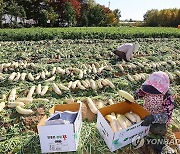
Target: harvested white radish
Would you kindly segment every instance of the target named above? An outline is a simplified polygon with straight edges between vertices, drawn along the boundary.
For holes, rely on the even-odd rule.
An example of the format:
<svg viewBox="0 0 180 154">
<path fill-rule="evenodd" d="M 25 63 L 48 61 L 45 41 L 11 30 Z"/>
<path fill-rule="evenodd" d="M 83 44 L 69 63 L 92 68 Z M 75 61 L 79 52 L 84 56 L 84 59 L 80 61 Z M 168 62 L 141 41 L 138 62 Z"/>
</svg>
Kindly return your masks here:
<svg viewBox="0 0 180 154">
<path fill-rule="evenodd" d="M 41 73 L 38 73 L 36 77 L 35 76 L 35 80 L 39 80 L 40 76 L 41 78 Z"/>
<path fill-rule="evenodd" d="M 87 99 L 88 105 L 91 111 L 95 114 L 97 114 L 98 110 L 91 98 L 88 97 Z"/>
<path fill-rule="evenodd" d="M 110 81 L 107 79 L 105 79 L 106 83 L 113 89 L 115 88 L 114 84 Z"/>
<path fill-rule="evenodd" d="M 167 71 L 164 72 L 169 76 L 169 77 L 172 82 L 174 79 L 173 75 L 169 72 Z"/>
<path fill-rule="evenodd" d="M 83 78 L 83 71 L 81 70 L 80 69 L 78 78 L 81 79 Z"/>
<path fill-rule="evenodd" d="M 102 101 L 98 101 L 97 104 L 97 108 L 99 109 L 104 107 L 104 105 Z"/>
<path fill-rule="evenodd" d="M 23 82 L 24 81 L 27 73 L 22 73 L 20 78 Z"/>
<path fill-rule="evenodd" d="M 34 112 L 30 109 L 25 109 L 20 106 L 16 106 L 16 111 L 21 114 L 25 115 L 32 114 Z"/>
<path fill-rule="evenodd" d="M 132 111 L 133 116 L 137 119 L 136 120 L 137 123 L 141 121 L 141 119 L 139 115 L 133 112 Z"/>
<path fill-rule="evenodd" d="M 34 78 L 32 74 L 30 73 L 28 73 L 28 78 L 30 81 L 34 81 Z"/>
<path fill-rule="evenodd" d="M 57 72 L 63 75 L 65 74 L 65 70 L 59 67 L 57 67 Z"/>
<path fill-rule="evenodd" d="M 0 77 L 0 81 L 4 80 L 4 79 L 1 75 Z"/>
<path fill-rule="evenodd" d="M 117 119 L 112 115 L 106 115 L 105 117 L 110 123 L 110 125 L 113 131 L 116 132 L 119 130 L 118 126 L 117 122 L 118 123 Z"/>
<path fill-rule="evenodd" d="M 71 88 L 74 89 L 76 88 L 77 84 L 79 81 L 80 80 L 77 80 L 73 82 Z"/>
<path fill-rule="evenodd" d="M 92 69 L 94 74 L 97 74 L 97 70 L 94 64 L 92 64 Z"/>
<path fill-rule="evenodd" d="M 108 101 L 110 105 L 111 105 L 115 104 L 112 99 L 109 99 Z"/>
<path fill-rule="evenodd" d="M 134 82 L 134 80 L 132 76 L 128 74 L 127 75 L 128 79 L 132 82 Z"/>
<path fill-rule="evenodd" d="M 179 78 L 180 76 L 180 71 L 179 70 L 175 70 L 174 74 L 175 73 Z"/>
<path fill-rule="evenodd" d="M 123 128 L 127 128 L 127 125 L 125 121 L 124 120 L 123 116 L 121 114 L 117 114 L 117 120 L 122 128 L 125 129 Z"/>
<path fill-rule="evenodd" d="M 25 104 L 31 103 L 33 100 L 33 98 L 31 97 L 25 97 L 21 98 L 18 98 L 14 101 L 19 102 L 23 102 Z"/>
<path fill-rule="evenodd" d="M 98 74 L 100 74 L 102 72 L 105 67 L 100 67 L 98 70 Z"/>
<path fill-rule="evenodd" d="M 18 73 L 15 75 L 17 75 L 14 79 L 13 81 L 18 81 L 19 80 L 21 75 L 20 72 L 16 72 Z"/>
<path fill-rule="evenodd" d="M 103 88 L 102 81 L 102 79 L 98 79 L 100 80 L 97 80 L 97 84 L 100 89 Z"/>
<path fill-rule="evenodd" d="M 123 90 L 119 90 L 119 95 L 123 97 L 129 101 L 131 102 L 135 102 L 134 97 L 130 94 L 127 92 Z"/>
<path fill-rule="evenodd" d="M 90 79 L 91 88 L 94 89 L 98 88 L 97 87 L 95 81 L 92 79 Z"/>
<path fill-rule="evenodd" d="M 14 102 L 16 97 L 16 88 L 13 88 L 10 93 L 8 98 L 8 102 Z"/>
<path fill-rule="evenodd" d="M 43 70 L 41 73 L 41 78 L 44 79 L 45 79 L 45 72 Z"/>
<path fill-rule="evenodd" d="M 69 90 L 72 86 L 72 83 L 74 82 L 70 81 L 68 84 L 68 85 Z"/>
<path fill-rule="evenodd" d="M 1 64 L 0 67 L 0 72 L 3 72 L 3 65 L 5 64 Z"/>
<path fill-rule="evenodd" d="M 37 88 L 36 89 L 36 93 L 39 94 L 41 93 L 41 84 L 38 84 Z"/>
<path fill-rule="evenodd" d="M 58 86 L 54 83 L 53 84 L 53 90 L 57 93 L 55 94 L 61 95 L 62 93 Z"/>
<path fill-rule="evenodd" d="M 5 102 L 1 102 L 0 105 L 0 112 L 4 109 L 5 105 Z"/>
<path fill-rule="evenodd" d="M 112 71 L 113 70 L 111 66 L 106 66 L 103 68 L 109 71 Z"/>
<path fill-rule="evenodd" d="M 35 86 L 32 86 L 29 91 L 27 97 L 28 98 L 32 98 L 32 94 L 33 95 L 35 90 Z"/>
<path fill-rule="evenodd" d="M 90 81 L 87 79 L 85 81 L 88 85 L 89 88 L 91 85 Z"/>
<path fill-rule="evenodd" d="M 38 101 L 45 102 L 49 102 L 49 99 L 43 98 L 35 98 L 37 99 L 33 99 L 33 101 Z"/>
<path fill-rule="evenodd" d="M 87 88 L 89 87 L 88 83 L 86 81 L 82 80 L 81 82 L 84 87 Z"/>
<path fill-rule="evenodd" d="M 47 82 L 54 81 L 56 77 L 57 76 L 52 76 L 52 77 L 44 81 Z"/>
<path fill-rule="evenodd" d="M 59 88 L 62 90 L 68 91 L 70 89 L 62 84 L 58 84 Z"/>
<path fill-rule="evenodd" d="M 132 125 L 132 124 L 130 120 L 123 115 L 122 116 L 122 117 L 124 120 L 128 128 L 129 127 Z"/>
<path fill-rule="evenodd" d="M 8 105 L 9 108 L 15 108 L 17 106 L 21 106 L 22 107 L 26 105 L 22 102 L 9 102 Z"/>
<path fill-rule="evenodd" d="M 128 112 L 124 114 L 126 115 L 125 116 L 132 122 L 135 123 L 136 121 L 136 119 L 132 113 Z"/>
<path fill-rule="evenodd" d="M 79 89 L 83 90 L 87 89 L 80 83 L 82 82 L 78 81 L 77 86 Z"/>
<path fill-rule="evenodd" d="M 124 69 L 122 65 L 120 64 L 115 65 L 123 72 L 124 72 Z"/>
<path fill-rule="evenodd" d="M 49 86 L 48 88 L 48 85 L 44 86 L 44 88 L 42 90 L 40 95 L 43 96 L 45 95 L 48 90 Z"/>
<path fill-rule="evenodd" d="M 109 83 L 104 79 L 102 79 L 101 82 L 104 86 L 107 86 Z"/>
<path fill-rule="evenodd" d="M 12 79 L 13 81 L 16 75 L 16 72 L 14 72 L 9 76 L 8 80 L 12 81 Z"/>
<path fill-rule="evenodd" d="M 51 72 L 52 75 L 54 75 L 56 71 L 56 67 L 53 67 L 52 71 Z"/>
</svg>

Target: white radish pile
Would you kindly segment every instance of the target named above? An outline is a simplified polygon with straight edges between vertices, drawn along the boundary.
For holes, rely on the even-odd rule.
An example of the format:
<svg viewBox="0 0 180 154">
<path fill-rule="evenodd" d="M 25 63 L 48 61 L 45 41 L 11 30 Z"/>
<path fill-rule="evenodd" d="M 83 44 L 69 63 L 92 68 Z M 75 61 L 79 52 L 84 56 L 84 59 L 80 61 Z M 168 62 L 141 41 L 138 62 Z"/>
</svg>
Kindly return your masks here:
<svg viewBox="0 0 180 154">
<path fill-rule="evenodd" d="M 118 114 L 120 113 L 115 114 L 113 111 L 112 113 L 105 116 L 105 119 L 109 122 L 111 127 L 114 132 L 116 132 L 123 129 L 127 128 L 133 125 L 134 124 L 141 122 L 141 119 L 139 115 L 133 112 L 128 112 L 123 115 L 124 114 Z"/>
</svg>

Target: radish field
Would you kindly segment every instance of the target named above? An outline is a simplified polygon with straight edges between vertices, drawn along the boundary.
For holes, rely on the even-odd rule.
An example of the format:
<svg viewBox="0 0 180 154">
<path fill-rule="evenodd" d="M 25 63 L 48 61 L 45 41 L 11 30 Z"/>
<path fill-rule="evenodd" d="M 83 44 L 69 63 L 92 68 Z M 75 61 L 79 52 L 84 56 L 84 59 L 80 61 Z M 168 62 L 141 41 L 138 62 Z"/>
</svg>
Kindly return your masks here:
<svg viewBox="0 0 180 154">
<path fill-rule="evenodd" d="M 115 103 L 124 100 L 118 94 L 118 90 L 124 90 L 132 94 L 136 91 L 151 73 L 158 70 L 165 71 L 171 79 L 171 89 L 175 97 L 175 109 L 173 113 L 173 118 L 167 136 L 173 137 L 173 131 L 180 130 L 180 53 L 180 38 L 133 38 L 97 39 L 60 39 L 32 41 L 0 41 L 0 94 L 1 103 L 6 102 L 2 110 L 0 106 L 0 153 L 36 154 L 41 153 L 40 144 L 37 129 L 37 125 L 40 119 L 46 114 L 48 115 L 48 111 L 53 105 L 57 104 L 76 103 L 78 100 L 83 102 L 83 122 L 80 140 L 77 153 L 111 153 L 98 132 L 96 126 L 96 116 L 89 109 L 86 99 L 89 97 L 95 102 L 102 101 L 104 106 L 111 105 L 110 98 Z M 140 47 L 138 52 L 134 54 L 134 59 L 130 62 L 124 62 L 120 61 L 113 55 L 112 50 L 123 43 L 139 41 Z M 23 104 L 23 108 L 28 109 L 30 114 L 25 115 L 17 112 L 19 111 L 9 103 L 9 96 L 16 90 L 15 98 L 12 99 L 24 98 L 28 96 L 32 96 L 33 100 Z M 131 149 L 129 145 L 113 153 L 143 153 L 143 149 L 139 150 Z M 107 79 L 113 84 L 99 87 L 97 82 L 102 79 Z M 89 86 L 85 87 L 82 82 L 88 80 L 94 82 L 96 87 Z M 60 93 L 54 90 L 55 85 L 59 87 Z M 72 84 L 78 80 L 78 84 L 73 87 L 69 84 Z M 137 100 L 137 103 L 143 104 L 143 100 Z"/>
</svg>

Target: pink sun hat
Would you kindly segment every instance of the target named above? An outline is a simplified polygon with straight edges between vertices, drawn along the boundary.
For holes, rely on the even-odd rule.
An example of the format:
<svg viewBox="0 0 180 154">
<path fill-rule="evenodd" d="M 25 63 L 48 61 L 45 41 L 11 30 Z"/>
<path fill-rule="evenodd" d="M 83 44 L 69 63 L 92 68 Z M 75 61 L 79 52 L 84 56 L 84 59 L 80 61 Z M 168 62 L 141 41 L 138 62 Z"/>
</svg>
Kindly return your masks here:
<svg viewBox="0 0 180 154">
<path fill-rule="evenodd" d="M 143 84 L 144 85 L 148 85 L 152 86 L 157 89 L 157 90 L 163 94 L 167 94 L 166 93 L 169 89 L 170 85 L 170 81 L 168 76 L 165 72 L 159 71 L 157 72 L 155 72 L 150 75 Z"/>
</svg>

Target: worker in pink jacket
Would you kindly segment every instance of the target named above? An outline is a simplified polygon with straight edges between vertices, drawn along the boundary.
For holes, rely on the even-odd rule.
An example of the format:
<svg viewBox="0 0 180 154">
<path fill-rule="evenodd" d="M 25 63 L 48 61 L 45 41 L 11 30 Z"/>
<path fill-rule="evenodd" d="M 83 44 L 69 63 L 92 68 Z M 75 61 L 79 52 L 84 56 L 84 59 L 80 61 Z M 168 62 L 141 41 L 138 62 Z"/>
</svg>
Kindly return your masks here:
<svg viewBox="0 0 180 154">
<path fill-rule="evenodd" d="M 133 53 L 136 53 L 138 51 L 139 47 L 139 43 L 137 42 L 133 43 L 126 43 L 120 46 L 115 50 L 114 49 L 114 54 L 118 56 L 120 60 L 123 60 L 128 61 L 132 60 L 133 56 Z"/>
<path fill-rule="evenodd" d="M 135 95 L 135 99 L 142 98 L 145 100 L 143 106 L 145 109 L 151 113 L 151 115 L 146 116 L 143 121 L 141 125 L 144 126 L 149 126 L 150 124 L 150 132 L 155 135 L 160 136 L 160 138 L 164 138 L 163 137 L 166 133 L 166 129 L 167 127 L 170 123 L 172 117 L 172 113 L 174 108 L 174 99 L 172 94 L 169 89 L 170 89 L 170 82 L 169 78 L 167 74 L 161 71 L 159 71 L 151 74 L 143 84 L 140 89 L 136 91 Z M 158 144 L 160 145 L 153 144 L 155 145 L 152 145 L 157 153 L 162 153 L 160 154 L 169 153 L 173 153 L 173 149 L 171 149 L 168 145 L 164 144 Z"/>
</svg>

